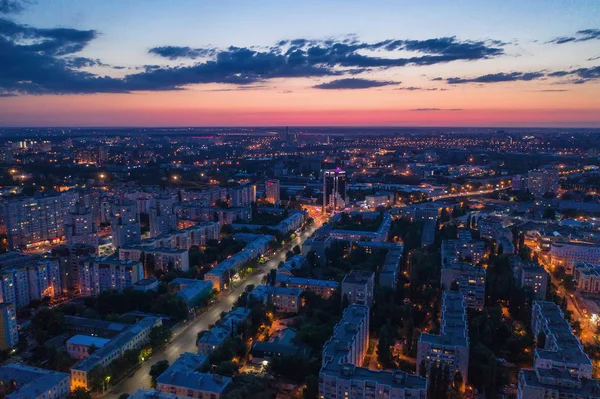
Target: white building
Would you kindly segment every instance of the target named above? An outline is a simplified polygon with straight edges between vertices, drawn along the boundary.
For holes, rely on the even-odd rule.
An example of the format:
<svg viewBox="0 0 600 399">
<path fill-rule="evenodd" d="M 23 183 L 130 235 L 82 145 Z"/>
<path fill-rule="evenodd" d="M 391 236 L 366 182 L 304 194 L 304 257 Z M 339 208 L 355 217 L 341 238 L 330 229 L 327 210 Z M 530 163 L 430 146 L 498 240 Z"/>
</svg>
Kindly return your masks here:
<svg viewBox="0 0 600 399">
<path fill-rule="evenodd" d="M 79 274 L 79 285 L 80 291 L 83 296 L 96 296 L 105 291 L 111 289 L 119 291 L 132 286 L 138 281 L 144 278 L 144 274 L 143 265 L 137 261 L 123 261 L 111 256 L 102 258 L 90 258 L 81 262 Z"/>
<path fill-rule="evenodd" d="M 351 305 L 343 311 L 342 319 L 334 328 L 333 335 L 323 348 L 322 365 L 319 375 L 319 398 L 326 399 L 338 399 L 342 398 L 355 399 L 373 399 L 406 398 L 427 399 L 427 379 L 400 371 L 392 371 L 382 370 L 376 371 L 361 367 L 367 350 L 369 338 L 369 307 L 361 305 Z"/>
<path fill-rule="evenodd" d="M 203 373 L 198 371 L 208 360 L 208 356 L 189 353 L 183 353 L 171 366 L 156 379 L 156 390 L 163 393 L 174 394 L 179 397 L 190 398 L 202 398 L 219 399 L 227 387 L 231 382 L 231 378 L 215 374 Z"/>
<path fill-rule="evenodd" d="M 66 345 L 67 352 L 71 358 L 80 360 L 85 358 L 89 356 L 90 348 L 100 349 L 110 342 L 109 339 L 91 336 L 81 335 L 75 335 L 67 340 Z"/>
<path fill-rule="evenodd" d="M 0 303 L 0 350 L 9 350 L 15 347 L 18 342 L 18 327 L 16 319 L 16 312 L 15 305 L 11 303 Z"/>
<path fill-rule="evenodd" d="M 370 307 L 373 303 L 374 282 L 375 274 L 372 272 L 360 270 L 351 270 L 344 278 L 342 282 L 342 301 L 345 299 L 351 304 L 365 305 Z"/>
<path fill-rule="evenodd" d="M 550 253 L 550 262 L 553 267 L 564 267 L 567 273 L 573 274 L 573 265 L 578 261 L 594 264 L 600 264 L 600 246 L 591 244 L 576 242 L 555 242 L 551 244 Z"/>
<path fill-rule="evenodd" d="M 65 233 L 68 247 L 71 247 L 77 244 L 84 244 L 89 245 L 97 249 L 99 241 L 97 227 L 94 221 L 94 217 L 92 209 L 81 205 L 76 205 L 72 211 L 68 213 L 65 228 Z"/>
<path fill-rule="evenodd" d="M 298 313 L 302 306 L 302 297 L 301 299 L 302 290 L 298 288 L 274 286 L 262 285 L 257 286 L 250 292 L 250 296 L 257 299 L 265 304 L 272 303 L 277 312 L 286 313 Z"/>
<path fill-rule="evenodd" d="M 69 374 L 60 372 L 33 367 L 18 363 L 10 363 L 0 367 L 0 385 L 7 386 L 13 384 L 16 390 L 4 397 L 7 399 L 61 399 L 66 398 L 70 391 L 69 382 Z"/>
<path fill-rule="evenodd" d="M 456 291 L 443 291 L 440 325 L 440 335 L 422 333 L 417 344 L 417 374 L 421 373 L 421 367 L 425 367 L 427 375 L 432 365 L 448 366 L 452 381 L 457 372 L 460 372 L 464 384 L 468 378 L 469 350 L 469 338 L 465 299 L 461 293 Z"/>
</svg>

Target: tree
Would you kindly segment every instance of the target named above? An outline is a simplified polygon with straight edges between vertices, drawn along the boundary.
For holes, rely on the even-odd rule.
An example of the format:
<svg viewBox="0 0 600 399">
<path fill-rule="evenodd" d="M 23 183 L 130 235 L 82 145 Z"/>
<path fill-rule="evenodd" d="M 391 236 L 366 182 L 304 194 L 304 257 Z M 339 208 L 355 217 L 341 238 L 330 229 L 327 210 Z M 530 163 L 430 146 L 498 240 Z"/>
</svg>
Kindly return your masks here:
<svg viewBox="0 0 600 399">
<path fill-rule="evenodd" d="M 172 335 L 172 331 L 168 327 L 160 325 L 162 326 L 157 326 L 152 328 L 150 332 L 150 338 L 149 336 L 150 344 L 154 350 L 158 348 L 163 345 L 169 341 Z"/>
<path fill-rule="evenodd" d="M 93 344 L 88 347 L 88 355 L 91 355 L 98 349 L 95 344 Z"/>
<path fill-rule="evenodd" d="M 269 273 L 268 280 L 269 285 L 274 286 L 276 285 L 276 281 L 277 271 L 276 269 L 271 269 Z"/>
<path fill-rule="evenodd" d="M 231 361 L 223 361 L 216 367 L 215 372 L 216 374 L 225 376 L 232 377 L 238 373 L 239 368 L 239 364 L 235 362 Z"/>
<path fill-rule="evenodd" d="M 550 208 L 546 208 L 543 213 L 543 218 L 545 219 L 549 219 L 554 220 L 556 217 L 556 212 L 553 208 L 549 207 Z"/>
<path fill-rule="evenodd" d="M 378 355 L 379 360 L 385 368 L 391 368 L 394 366 L 392 356 L 392 352 L 391 348 L 393 344 L 394 340 L 393 331 L 391 325 L 387 324 L 381 328 L 379 338 L 377 349 Z"/>
<path fill-rule="evenodd" d="M 92 399 L 92 396 L 90 392 L 84 388 L 80 387 L 77 387 L 68 394 L 68 399 Z"/>
<path fill-rule="evenodd" d="M 52 337 L 59 335 L 65 331 L 64 317 L 62 313 L 48 308 L 42 308 L 37 311 L 32 320 L 32 327 L 35 338 L 40 344 Z"/>
<path fill-rule="evenodd" d="M 152 382 L 152 386 L 155 387 L 157 378 L 170 367 L 169 361 L 167 360 L 161 360 L 152 365 L 150 369 L 149 374 L 151 377 Z"/>
</svg>

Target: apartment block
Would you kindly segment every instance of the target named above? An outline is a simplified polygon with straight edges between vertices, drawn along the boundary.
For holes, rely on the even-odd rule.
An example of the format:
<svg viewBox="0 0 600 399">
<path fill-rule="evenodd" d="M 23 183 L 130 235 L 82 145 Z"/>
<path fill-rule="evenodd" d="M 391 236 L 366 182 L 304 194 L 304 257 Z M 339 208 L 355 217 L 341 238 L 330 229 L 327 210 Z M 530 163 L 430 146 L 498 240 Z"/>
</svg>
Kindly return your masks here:
<svg viewBox="0 0 600 399">
<path fill-rule="evenodd" d="M 335 326 L 333 334 L 329 341 L 324 345 L 321 370 L 319 374 L 319 397 L 323 399 L 369 399 L 410 398 L 427 399 L 427 379 L 401 371 L 373 370 L 361 367 L 368 346 L 369 334 L 369 307 L 362 305 L 351 305 L 345 309 L 340 322 Z"/>
<path fill-rule="evenodd" d="M 474 309 L 480 311 L 484 309 L 485 296 L 486 270 L 480 266 L 475 266 L 465 263 L 453 263 L 442 265 L 440 282 L 442 289 L 450 290 L 455 283 L 460 293 L 464 296 L 467 308 Z"/>
<path fill-rule="evenodd" d="M 468 376 L 469 352 L 469 340 L 467 316 L 466 312 L 467 304 L 463 295 L 459 291 L 443 291 L 440 324 L 440 335 L 422 333 L 417 344 L 417 375 L 422 372 L 421 367 L 425 367 L 427 374 L 433 364 L 444 367 L 448 366 L 451 378 L 459 372 L 466 383 Z"/>
<path fill-rule="evenodd" d="M 351 270 L 344 278 L 342 282 L 342 301 L 345 299 L 351 304 L 365 305 L 370 307 L 373 303 L 374 288 L 375 282 L 375 274 L 372 272 L 360 270 Z"/>
</svg>

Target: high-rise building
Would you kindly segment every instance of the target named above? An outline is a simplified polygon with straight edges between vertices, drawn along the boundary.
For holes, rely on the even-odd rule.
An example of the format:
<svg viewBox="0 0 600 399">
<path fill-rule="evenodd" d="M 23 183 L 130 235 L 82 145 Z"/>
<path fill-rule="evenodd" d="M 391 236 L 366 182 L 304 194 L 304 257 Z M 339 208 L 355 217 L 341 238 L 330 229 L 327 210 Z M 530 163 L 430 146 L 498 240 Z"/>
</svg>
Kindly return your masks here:
<svg viewBox="0 0 600 399">
<path fill-rule="evenodd" d="M 156 204 L 150 210 L 149 215 L 150 233 L 150 237 L 156 237 L 168 233 L 176 228 L 177 221 L 174 212 L 174 206 L 177 201 L 175 196 L 165 195 L 161 195 L 154 198 Z"/>
<path fill-rule="evenodd" d="M 124 199 L 120 199 L 111 205 L 111 218 L 112 242 L 114 247 L 117 248 L 127 245 L 133 245 L 141 243 L 141 227 L 137 210 L 137 205 L 135 201 Z"/>
<path fill-rule="evenodd" d="M 0 350 L 7 350 L 16 346 L 18 342 L 18 328 L 16 318 L 15 305 L 11 303 L 0 303 Z"/>
<path fill-rule="evenodd" d="M 144 274 L 143 265 L 138 261 L 124 261 L 120 260 L 116 257 L 107 257 L 103 258 L 90 258 L 81 262 L 79 273 L 79 285 L 82 296 L 96 296 L 105 291 L 111 289 L 119 291 L 132 286 L 138 281 L 144 278 Z"/>
<path fill-rule="evenodd" d="M 439 365 L 443 367 L 448 367 L 451 381 L 455 379 L 456 373 L 460 373 L 463 382 L 467 381 L 468 377 L 469 349 L 469 339 L 466 306 L 466 302 L 462 293 L 455 291 L 443 291 L 443 293 L 439 335 L 424 333 L 420 335 L 417 348 L 417 374 L 421 374 L 423 366 L 428 375 L 432 365 Z"/>
<path fill-rule="evenodd" d="M 345 207 L 346 199 L 346 172 L 338 168 L 337 169 L 327 170 L 324 172 L 323 189 L 323 213 L 328 209 L 333 210 L 337 210 Z"/>
<path fill-rule="evenodd" d="M 67 219 L 65 227 L 65 233 L 67 242 L 67 246 L 71 247 L 76 244 L 86 244 L 97 248 L 99 242 L 97 226 L 94 221 L 94 217 L 92 209 L 78 204 L 72 211 L 67 214 Z"/>
<path fill-rule="evenodd" d="M 537 342 L 534 357 L 534 369 L 521 369 L 518 382 L 518 399 L 559 398 L 571 398 L 590 399 L 600 397 L 600 382 L 592 377 L 593 365 L 591 360 L 583 350 L 583 346 L 574 334 L 561 309 L 554 302 L 534 301 L 532 307 L 531 328 L 533 337 L 537 341 L 539 336 L 543 335 L 545 339 L 541 348 L 541 342 Z"/>
<path fill-rule="evenodd" d="M 351 270 L 344 278 L 342 282 L 342 301 L 346 300 L 351 304 L 365 305 L 370 307 L 373 303 L 374 282 L 375 276 L 373 272 L 361 270 Z"/>
<path fill-rule="evenodd" d="M 369 307 L 361 305 L 351 305 L 345 309 L 341 320 L 334 328 L 333 335 L 323 348 L 322 365 L 319 376 L 319 397 L 323 399 L 338 399 L 342 398 L 355 399 L 377 399 L 404 398 L 427 399 L 427 380 L 419 376 L 407 373 L 403 371 L 372 370 L 368 368 L 361 367 L 367 350 L 369 338 Z"/>
<path fill-rule="evenodd" d="M 265 190 L 266 200 L 271 203 L 276 204 L 280 202 L 280 184 L 279 180 L 267 180 L 265 183 Z"/>
<path fill-rule="evenodd" d="M 78 199 L 77 193 L 73 192 L 12 199 L 5 202 L 3 210 L 6 226 L 9 246 L 13 247 L 27 246 L 49 242 L 58 242 L 64 235 L 64 228 L 67 214 Z"/>
<path fill-rule="evenodd" d="M 452 285 L 456 284 L 459 291 L 463 294 L 468 308 L 482 311 L 484 306 L 485 296 L 486 270 L 481 266 L 475 266 L 465 263 L 451 263 L 442 265 L 441 274 L 441 283 L 442 289 L 452 289 Z"/>
<path fill-rule="evenodd" d="M 541 198 L 546 193 L 550 192 L 555 194 L 558 192 L 559 176 L 557 169 L 550 167 L 546 167 L 546 168 L 534 170 L 528 172 L 528 183 L 527 181 L 528 190 L 537 198 Z"/>
<path fill-rule="evenodd" d="M 61 289 L 63 293 L 73 290 L 75 291 L 79 291 L 79 270 L 80 266 L 84 260 L 95 255 L 97 251 L 95 247 L 85 244 L 74 244 L 72 247 L 62 246 L 52 249 L 52 256 L 56 258 L 59 264 L 61 279 Z"/>
</svg>

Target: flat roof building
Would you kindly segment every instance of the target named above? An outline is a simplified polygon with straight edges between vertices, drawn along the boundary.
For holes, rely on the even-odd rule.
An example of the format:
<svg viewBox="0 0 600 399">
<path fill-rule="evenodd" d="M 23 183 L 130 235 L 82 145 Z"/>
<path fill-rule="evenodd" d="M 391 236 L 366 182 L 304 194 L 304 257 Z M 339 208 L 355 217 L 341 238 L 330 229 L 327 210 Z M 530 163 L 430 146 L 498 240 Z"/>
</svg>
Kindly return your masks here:
<svg viewBox="0 0 600 399">
<path fill-rule="evenodd" d="M 456 373 L 460 372 L 463 382 L 467 382 L 468 376 L 469 350 L 469 339 L 466 309 L 466 302 L 463 295 L 458 291 L 443 291 L 441 308 L 440 335 L 421 333 L 417 346 L 417 375 L 422 373 L 421 367 L 425 367 L 427 375 L 432 365 L 448 366 L 452 380 Z"/>
</svg>

